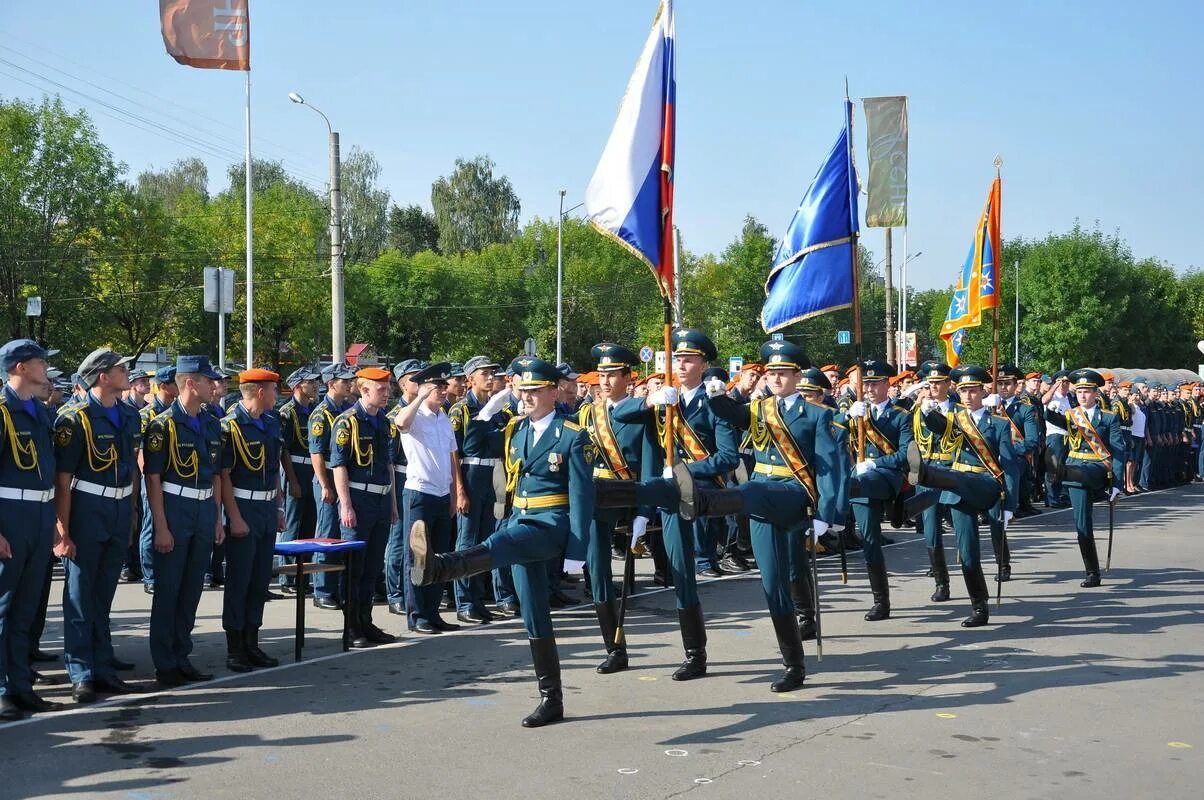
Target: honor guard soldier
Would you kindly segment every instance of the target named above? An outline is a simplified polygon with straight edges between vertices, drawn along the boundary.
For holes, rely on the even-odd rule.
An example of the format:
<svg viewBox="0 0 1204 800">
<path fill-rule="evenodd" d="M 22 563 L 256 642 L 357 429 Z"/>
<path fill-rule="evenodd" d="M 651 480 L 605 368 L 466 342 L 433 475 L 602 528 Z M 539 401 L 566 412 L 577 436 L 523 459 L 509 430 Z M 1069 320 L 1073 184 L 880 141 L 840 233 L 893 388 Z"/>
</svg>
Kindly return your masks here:
<svg viewBox="0 0 1204 800">
<path fill-rule="evenodd" d="M 930 567 L 935 586 L 931 601 L 943 602 L 950 600 L 950 583 L 942 539 L 942 527 L 946 509 L 937 501 L 919 511 L 922 529 L 928 551 Z M 943 433 L 938 434 L 927 426 L 921 407 L 918 403 L 912 410 L 911 423 L 912 437 L 926 463 L 936 466 L 950 466 L 956 454 L 956 442 L 953 429 L 946 427 Z M 940 361 L 926 361 L 918 367 L 917 374 L 927 385 L 927 398 L 935 403 L 934 411 L 948 418 L 959 405 L 950 394 L 950 366 Z M 924 487 L 915 485 L 916 495 L 922 495 Z"/>
<path fill-rule="evenodd" d="M 317 384 L 321 374 L 307 367 L 300 367 L 286 378 L 286 384 L 292 391 L 291 397 L 277 412 L 285 445 L 280 458 L 290 461 L 293 473 L 284 500 L 286 526 L 279 536 L 280 541 L 314 538 L 317 525 L 317 510 L 312 488 L 314 476 L 313 464 L 309 449 L 310 418 L 317 402 Z M 285 592 L 295 592 L 295 579 L 290 575 L 281 575 L 280 585 Z"/>
<path fill-rule="evenodd" d="M 1099 388 L 1104 384 L 1102 376 L 1094 370 L 1080 368 L 1068 376 L 1078 404 L 1063 413 L 1057 410 L 1051 402 L 1046 415 L 1053 423 L 1066 431 L 1067 450 L 1051 450 L 1048 456 L 1048 467 L 1056 481 L 1064 482 L 1069 490 L 1079 545 L 1087 576 L 1079 585 L 1089 589 L 1100 585 L 1100 571 L 1093 526 L 1093 505 L 1096 492 L 1107 491 L 1109 503 L 1114 503 L 1124 479 L 1124 443 L 1117 416 L 1099 409 L 1097 400 Z"/>
<path fill-rule="evenodd" d="M 912 441 L 911 420 L 907 411 L 893 404 L 888 395 L 889 379 L 896 374 L 895 368 L 886 362 L 870 360 L 859 365 L 865 400 L 852 401 L 847 412 L 837 417 L 836 423 L 847 425 L 849 451 L 862 459 L 855 464 L 849 494 L 856 521 L 862 537 L 862 546 L 873 597 L 873 605 L 864 617 L 868 622 L 889 619 L 891 609 L 887 569 L 884 557 L 881 522 L 886 503 L 894 501 L 902 490 L 907 446 Z M 864 454 L 859 454 L 859 442 L 864 437 Z"/>
<path fill-rule="evenodd" d="M 179 391 L 176 382 L 176 365 L 157 368 L 153 382 L 154 395 L 150 402 L 140 410 L 140 425 L 142 434 L 139 441 L 139 469 L 145 474 L 144 461 L 145 434 L 150 422 L 168 409 L 178 396 Z M 154 591 L 154 550 L 153 539 L 154 533 L 152 516 L 145 490 L 145 480 L 143 480 L 141 524 L 139 536 L 139 555 L 144 591 L 149 594 Z"/>
<path fill-rule="evenodd" d="M 1018 511 L 1020 499 L 1023 495 L 1023 476 L 1033 458 L 1039 442 L 1039 430 L 1037 416 L 1029 399 L 1016 393 L 1018 383 L 1023 380 L 1024 373 L 1014 365 L 1003 364 L 999 366 L 995 384 L 995 396 L 984 399 L 984 404 L 992 408 L 994 413 L 1009 424 L 1015 456 L 1014 469 L 1006 474 L 1008 496 L 1013 502 L 1013 507 L 1007 510 L 1013 513 Z M 1000 505 L 991 510 L 991 540 L 998 567 L 997 580 L 1004 581 L 1011 580 L 1010 549 L 1005 534 L 1003 518 L 1004 507 Z"/>
<path fill-rule="evenodd" d="M 158 683 L 170 687 L 211 679 L 213 675 L 197 670 L 188 660 L 193 648 L 192 631 L 214 545 L 225 537 L 221 519 L 220 473 L 222 449 L 221 423 L 213 416 L 202 412 L 202 404 L 213 401 L 214 381 L 221 377 L 204 355 L 181 355 L 176 364 L 177 399 L 149 423 L 144 436 L 143 453 L 147 495 L 153 527 L 155 591 L 153 596 L 150 624 L 150 646 Z"/>
<path fill-rule="evenodd" d="M 972 614 L 960 624 L 964 627 L 979 627 L 989 622 L 989 594 L 981 566 L 978 519 L 1002 500 L 1003 524 L 1007 525 L 1015 508 L 1015 499 L 1007 495 L 1009 486 L 1006 476 L 1017 468 L 1009 423 L 992 414 L 983 403 L 989 372 L 975 365 L 965 365 L 949 373 L 963 403 L 946 415 L 933 398 L 926 398 L 919 404 L 926 427 L 943 440 L 946 435 L 952 436 L 953 459 L 949 463 L 925 459 L 919 443 L 911 441 L 905 453 L 909 480 L 914 486 L 928 488 L 914 500 L 914 505 L 939 502 L 950 509 L 964 579 L 972 607 Z"/>
<path fill-rule="evenodd" d="M 577 571 L 585 560 L 594 508 L 592 465 L 585 460 L 589 437 L 577 424 L 554 413 L 561 373 L 545 360 L 523 356 L 513 363 L 518 372 L 516 385 L 521 394 L 523 415 L 509 419 L 503 434 L 508 493 L 512 496 L 512 513 L 483 544 L 460 552 L 437 554 L 431 549 L 429 532 L 419 519 L 409 532 L 414 558 L 412 580 L 417 586 L 439 585 L 448 580 L 480 574 L 502 565 L 511 565 L 524 623 L 529 640 L 542 701 L 535 711 L 521 721 L 524 727 L 537 727 L 563 719 L 563 697 L 559 659 L 551 618 L 547 561 L 566 553 L 566 567 Z M 494 396 L 478 415 L 487 420 L 500 410 L 506 398 Z"/>
<path fill-rule="evenodd" d="M 41 603 L 44 583 L 50 567 L 50 554 L 55 530 L 55 455 L 53 441 L 53 417 L 43 403 L 50 397 L 51 387 L 46 360 L 59 351 L 45 349 L 29 338 L 10 341 L 0 348 L 0 366 L 9 376 L 0 393 L 0 722 L 21 719 L 23 712 L 53 711 L 59 704 L 44 700 L 33 691 L 29 654 L 32 648 L 31 629 Z"/>
<path fill-rule="evenodd" d="M 403 524 L 405 511 L 409 505 L 409 490 L 405 487 L 408 469 L 407 458 L 394 425 L 397 415 L 415 399 L 419 387 L 413 382 L 413 376 L 424 369 L 426 365 L 418 359 L 407 359 L 395 365 L 392 373 L 398 386 L 398 401 L 386 414 L 394 440 L 393 449 L 394 490 L 399 516 L 390 527 L 384 558 L 384 576 L 385 592 L 389 613 L 409 618 L 408 610 L 416 610 L 417 596 L 408 578 L 409 557 L 408 553 L 407 532 Z M 409 630 L 416 631 L 414 623 L 410 619 Z M 428 631 L 417 631 L 425 633 L 435 632 L 433 628 Z"/>
<path fill-rule="evenodd" d="M 232 406 L 222 422 L 222 440 L 221 485 L 229 532 L 226 544 L 227 573 L 223 599 L 222 621 L 227 643 L 227 668 L 236 672 L 246 672 L 258 667 L 273 667 L 279 664 L 259 647 L 259 638 L 267 589 L 271 581 L 273 554 L 277 531 L 285 529 L 284 497 L 281 488 L 281 456 L 284 446 L 280 418 L 272 412 L 277 398 L 279 374 L 263 369 L 250 369 L 239 374 L 241 399 Z"/>
<path fill-rule="evenodd" d="M 80 365 L 81 378 L 91 387 L 84 403 L 65 410 L 55 423 L 57 528 L 54 551 L 63 561 L 65 576 L 63 603 L 65 660 L 76 703 L 94 703 L 98 693 L 127 693 L 134 689 L 119 679 L 114 669 L 115 658 L 110 635 L 110 612 L 128 542 L 137 498 L 133 489 L 138 478 L 137 451 L 141 428 L 138 412 L 119 399 L 129 384 L 128 359 L 106 348 L 91 352 Z"/>
<path fill-rule="evenodd" d="M 356 373 L 360 397 L 351 407 L 338 416 L 333 426 L 329 464 L 338 496 L 342 538 L 366 542 L 366 549 L 350 558 L 353 565 L 346 577 L 351 648 L 362 648 L 394 642 L 396 638 L 372 624 L 373 590 L 382 567 L 390 528 L 399 516 L 394 488 L 393 452 L 397 442 L 384 410 L 389 398 L 390 372 L 370 366 Z"/>
<path fill-rule="evenodd" d="M 694 329 L 678 329 L 672 335 L 674 369 L 681 388 L 663 387 L 649 393 L 643 406 L 625 406 L 614 415 L 617 421 L 628 423 L 643 422 L 647 427 L 647 439 L 656 443 L 643 472 L 655 476 L 664 462 L 659 433 L 665 424 L 665 406 L 675 406 L 673 438 L 675 447 L 674 462 L 686 463 L 691 476 L 723 486 L 727 475 L 739 466 L 738 438 L 730 425 L 715 414 L 707 401 L 702 375 L 708 361 L 717 357 L 717 347 L 704 333 Z M 713 558 L 719 520 L 711 518 L 684 519 L 676 502 L 662 507 L 662 535 L 673 579 L 680 626 L 686 660 L 672 676 L 674 680 L 689 680 L 706 674 L 706 634 L 703 614 L 697 591 L 698 558 Z"/>
<path fill-rule="evenodd" d="M 626 396 L 632 378 L 632 369 L 641 362 L 630 349 L 604 341 L 591 349 L 599 379 L 597 398 L 581 406 L 578 422 L 589 434 L 586 457 L 593 465 L 593 478 L 608 481 L 636 481 L 641 477 L 646 428 L 645 424 L 620 422 L 615 417 L 623 406 L 634 406 L 638 415 L 642 400 Z M 611 552 L 616 527 L 622 515 L 616 510 L 596 508 L 586 558 L 595 610 L 607 655 L 597 669 L 599 674 L 611 674 L 625 669 L 629 666 L 625 636 L 619 639 L 620 622 L 612 577 Z M 653 512 L 651 507 L 638 510 L 632 524 L 632 542 L 644 535 Z"/>
<path fill-rule="evenodd" d="M 463 365 L 469 386 L 462 399 L 455 403 L 448 412 L 457 444 L 457 464 L 460 478 L 458 482 L 456 551 L 461 551 L 480 545 L 492 532 L 496 524 L 495 505 L 497 498 L 494 483 L 494 468 L 500 464 L 500 453 L 495 452 L 495 432 L 500 426 L 500 419 L 477 420 L 477 416 L 485 404 L 495 393 L 493 389 L 494 377 L 500 365 L 483 356 L 474 356 Z M 457 579 L 454 586 L 458 620 L 470 624 L 487 624 L 494 618 L 486 608 L 485 576 Z"/>
<path fill-rule="evenodd" d="M 327 389 L 325 396 L 310 415 L 309 434 L 309 448 L 314 475 L 313 488 L 316 512 L 316 527 L 315 538 L 340 538 L 338 498 L 333 480 L 327 466 L 330 455 L 330 439 L 334 420 L 354 402 L 352 395 L 355 372 L 343 363 L 330 364 L 320 372 Z M 315 574 L 313 582 L 314 590 L 313 605 L 318 608 L 336 610 L 341 607 L 338 600 L 340 580 L 337 573 L 324 572 Z M 314 555 L 314 563 L 325 563 L 325 554 L 319 553 Z"/>
</svg>

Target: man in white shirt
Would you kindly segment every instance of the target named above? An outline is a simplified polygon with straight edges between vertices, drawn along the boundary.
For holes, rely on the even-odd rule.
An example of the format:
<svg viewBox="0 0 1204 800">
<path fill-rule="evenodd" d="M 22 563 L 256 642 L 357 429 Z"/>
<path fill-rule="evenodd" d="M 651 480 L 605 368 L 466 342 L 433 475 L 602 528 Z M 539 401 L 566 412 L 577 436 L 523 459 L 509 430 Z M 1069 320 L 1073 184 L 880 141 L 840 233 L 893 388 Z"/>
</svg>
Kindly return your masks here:
<svg viewBox="0 0 1204 800">
<path fill-rule="evenodd" d="M 450 419 L 443 410 L 451 368 L 448 362 L 431 364 L 410 378 L 419 387 L 415 399 L 396 413 L 394 424 L 400 432 L 407 463 L 405 486 L 408 498 L 407 507 L 400 512 L 404 515 L 403 530 L 408 531 L 416 521 L 422 520 L 433 547 L 440 552 L 451 549 L 455 538 L 451 497 L 458 490 L 459 472 L 453 461 L 457 446 Z M 407 609 L 410 630 L 423 634 L 437 634 L 460 627 L 444 621 L 438 612 L 444 584 L 414 587 L 415 606 Z"/>
</svg>

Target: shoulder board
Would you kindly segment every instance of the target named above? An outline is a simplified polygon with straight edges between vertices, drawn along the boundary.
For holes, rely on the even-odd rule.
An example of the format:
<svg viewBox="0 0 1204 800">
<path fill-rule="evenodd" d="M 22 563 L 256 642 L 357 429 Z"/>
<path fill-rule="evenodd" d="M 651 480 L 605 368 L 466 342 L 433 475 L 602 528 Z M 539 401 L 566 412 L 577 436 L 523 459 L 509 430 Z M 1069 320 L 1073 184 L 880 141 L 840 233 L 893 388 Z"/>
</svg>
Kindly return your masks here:
<svg viewBox="0 0 1204 800">
<path fill-rule="evenodd" d="M 344 411 L 337 415 L 334 420 L 336 424 L 341 421 L 346 420 L 354 416 L 354 408 L 352 408 Z"/>
<path fill-rule="evenodd" d="M 467 402 L 464 398 L 455 402 L 447 411 L 448 416 L 460 413 L 467 408 Z"/>
<path fill-rule="evenodd" d="M 570 420 L 566 419 L 563 422 L 563 427 L 573 431 L 579 431 L 582 429 L 580 425 Z"/>
<path fill-rule="evenodd" d="M 1026 395 L 1022 395 L 1018 401 L 1021 405 L 1025 405 L 1032 406 L 1032 400 Z"/>
<path fill-rule="evenodd" d="M 62 419 L 73 420 L 79 413 L 79 407 L 71 405 L 63 405 L 58 411 L 57 418 Z"/>
</svg>

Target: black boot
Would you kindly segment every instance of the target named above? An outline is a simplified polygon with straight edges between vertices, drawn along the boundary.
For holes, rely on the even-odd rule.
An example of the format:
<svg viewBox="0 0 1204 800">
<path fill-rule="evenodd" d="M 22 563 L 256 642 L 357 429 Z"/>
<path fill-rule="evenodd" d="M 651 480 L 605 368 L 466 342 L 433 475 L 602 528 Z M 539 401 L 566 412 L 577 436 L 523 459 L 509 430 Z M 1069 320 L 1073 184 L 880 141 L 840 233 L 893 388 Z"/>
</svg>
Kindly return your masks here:
<svg viewBox="0 0 1204 800">
<path fill-rule="evenodd" d="M 889 585 L 885 561 L 867 565 L 868 572 L 873 598 L 873 604 L 870 610 L 866 613 L 864 618 L 868 621 L 878 621 L 888 619 L 890 615 L 890 608 Z"/>
<path fill-rule="evenodd" d="M 987 624 L 989 620 L 989 594 L 984 576 L 980 565 L 970 568 L 963 565 L 962 569 L 965 582 L 972 606 L 972 614 L 961 623 L 962 627 L 979 627 Z"/>
<path fill-rule="evenodd" d="M 600 674 L 611 674 L 628 668 L 628 657 L 626 648 L 625 635 L 620 641 L 617 636 L 619 623 L 615 602 L 613 600 L 605 603 L 595 603 L 595 609 L 607 653 L 606 659 L 598 666 L 596 671 Z"/>
<path fill-rule="evenodd" d="M 601 479 L 595 480 L 595 508 L 634 508 L 638 506 L 637 497 L 637 484 L 633 481 Z"/>
<path fill-rule="evenodd" d="M 564 715 L 563 698 L 559 658 L 554 636 L 548 636 L 529 640 L 541 701 L 540 705 L 528 716 L 521 721 L 522 726 L 529 728 L 539 727 L 562 720 Z"/>
<path fill-rule="evenodd" d="M 249 657 L 244 640 L 244 631 L 226 629 L 227 651 L 226 667 L 232 671 L 242 673 L 252 671 L 256 665 Z"/>
<path fill-rule="evenodd" d="M 1053 447 L 1047 449 L 1046 455 L 1047 473 L 1052 474 L 1055 482 L 1059 484 L 1068 481 L 1087 485 L 1087 476 L 1079 466 L 1066 464 L 1066 449 Z"/>
<path fill-rule="evenodd" d="M 707 659 L 706 648 L 706 634 L 701 604 L 696 604 L 690 608 L 678 609 L 679 623 L 686 657 L 685 661 L 672 675 L 673 680 L 682 681 L 705 676 Z"/>
<path fill-rule="evenodd" d="M 950 600 L 950 582 L 943 547 L 928 548 L 932 576 L 935 583 L 935 590 L 930 599 L 934 602 L 942 602 Z"/>
<path fill-rule="evenodd" d="M 934 489 L 921 490 L 917 489 L 910 498 L 907 499 L 904 504 L 904 513 L 907 519 L 920 520 L 920 516 L 925 510 L 938 502 L 941 493 Z"/>
<path fill-rule="evenodd" d="M 992 545 L 998 567 L 997 581 L 1005 582 L 1010 580 L 1011 573 L 1010 566 L 1010 549 L 1005 538 L 1002 520 L 998 521 L 992 520 L 990 524 Z"/>
<path fill-rule="evenodd" d="M 1100 570 L 1097 551 L 1094 537 L 1088 538 L 1079 537 L 1078 542 L 1086 573 L 1086 577 L 1079 585 L 1084 588 L 1093 588 L 1101 585 Z"/>
<path fill-rule="evenodd" d="M 956 491 L 961 487 L 955 472 L 946 468 L 934 466 L 925 462 L 918 445 L 913 441 L 908 447 L 907 453 L 908 473 L 908 481 L 914 486 L 922 486 L 933 489 L 947 489 Z"/>
<path fill-rule="evenodd" d="M 815 639 L 817 632 L 817 628 L 815 620 L 814 597 L 811 584 L 810 576 L 806 570 L 800 567 L 800 575 L 790 583 L 791 595 L 798 621 L 799 634 L 802 641 Z"/>
<path fill-rule="evenodd" d="M 744 512 L 743 494 L 737 489 L 700 488 L 696 489 L 696 518 L 726 517 Z"/>
<path fill-rule="evenodd" d="M 244 644 L 248 661 L 257 667 L 275 667 L 279 665 L 278 659 L 268 656 L 259 646 L 259 628 L 249 628 L 244 630 Z"/>
<path fill-rule="evenodd" d="M 803 686 L 806 676 L 802 641 L 792 615 L 775 615 L 771 617 L 780 650 L 782 654 L 785 671 L 780 679 L 771 684 L 771 691 L 777 693 L 788 692 Z"/>
<path fill-rule="evenodd" d="M 673 464 L 672 470 L 679 497 L 678 512 L 683 520 L 690 521 L 694 519 L 697 513 L 696 498 L 697 486 L 685 463 L 678 461 Z"/>
<path fill-rule="evenodd" d="M 426 586 L 463 578 L 492 570 L 492 560 L 490 552 L 486 547 L 479 545 L 460 551 L 438 554 L 432 553 L 426 526 L 424 520 L 416 520 L 412 525 L 409 536 L 409 543 L 413 556 L 411 571 L 411 580 L 414 586 Z"/>
</svg>

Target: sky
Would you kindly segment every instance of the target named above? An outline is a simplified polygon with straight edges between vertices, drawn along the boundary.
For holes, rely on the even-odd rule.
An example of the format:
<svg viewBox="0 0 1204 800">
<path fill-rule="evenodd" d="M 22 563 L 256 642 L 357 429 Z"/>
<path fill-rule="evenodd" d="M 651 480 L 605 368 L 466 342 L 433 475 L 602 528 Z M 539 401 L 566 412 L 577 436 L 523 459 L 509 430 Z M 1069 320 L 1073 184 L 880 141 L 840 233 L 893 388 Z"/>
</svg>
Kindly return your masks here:
<svg viewBox="0 0 1204 800">
<path fill-rule="evenodd" d="M 676 219 L 688 250 L 718 253 L 737 236 L 750 213 L 779 237 L 840 129 L 845 77 L 852 97 L 907 95 L 910 122 L 908 251 L 910 284 L 920 289 L 952 285 L 994 175 L 993 159 L 1003 156 L 1003 236 L 1041 237 L 1080 224 L 1124 237 L 1137 258 L 1155 257 L 1183 271 L 1204 266 L 1190 233 L 1199 222 L 1204 165 L 1197 151 L 1204 120 L 1198 35 L 1204 28 L 1204 2 L 1061 2 L 945 3 L 678 0 Z M 327 133 L 320 117 L 286 99 L 295 90 L 332 120 L 345 152 L 355 145 L 375 153 L 394 203 L 430 206 L 430 182 L 451 171 L 455 158 L 488 154 L 520 195 L 523 219 L 555 217 L 562 187 L 568 208 L 579 203 L 613 124 L 616 108 L 653 19 L 655 0 L 471 2 L 251 0 L 253 151 L 257 157 L 283 159 L 286 169 L 321 192 L 327 184 Z M 226 185 L 226 167 L 243 156 L 244 73 L 183 67 L 165 54 L 154 2 L 3 2 L 0 6 L 0 98 L 36 98 L 57 91 L 69 107 L 86 109 L 129 177 L 194 155 L 206 160 L 214 190 Z M 864 114 L 858 104 L 855 127 L 859 167 L 865 170 Z M 884 231 L 863 228 L 863 243 L 881 259 Z M 895 231 L 895 264 L 902 260 L 902 231 Z"/>
</svg>

